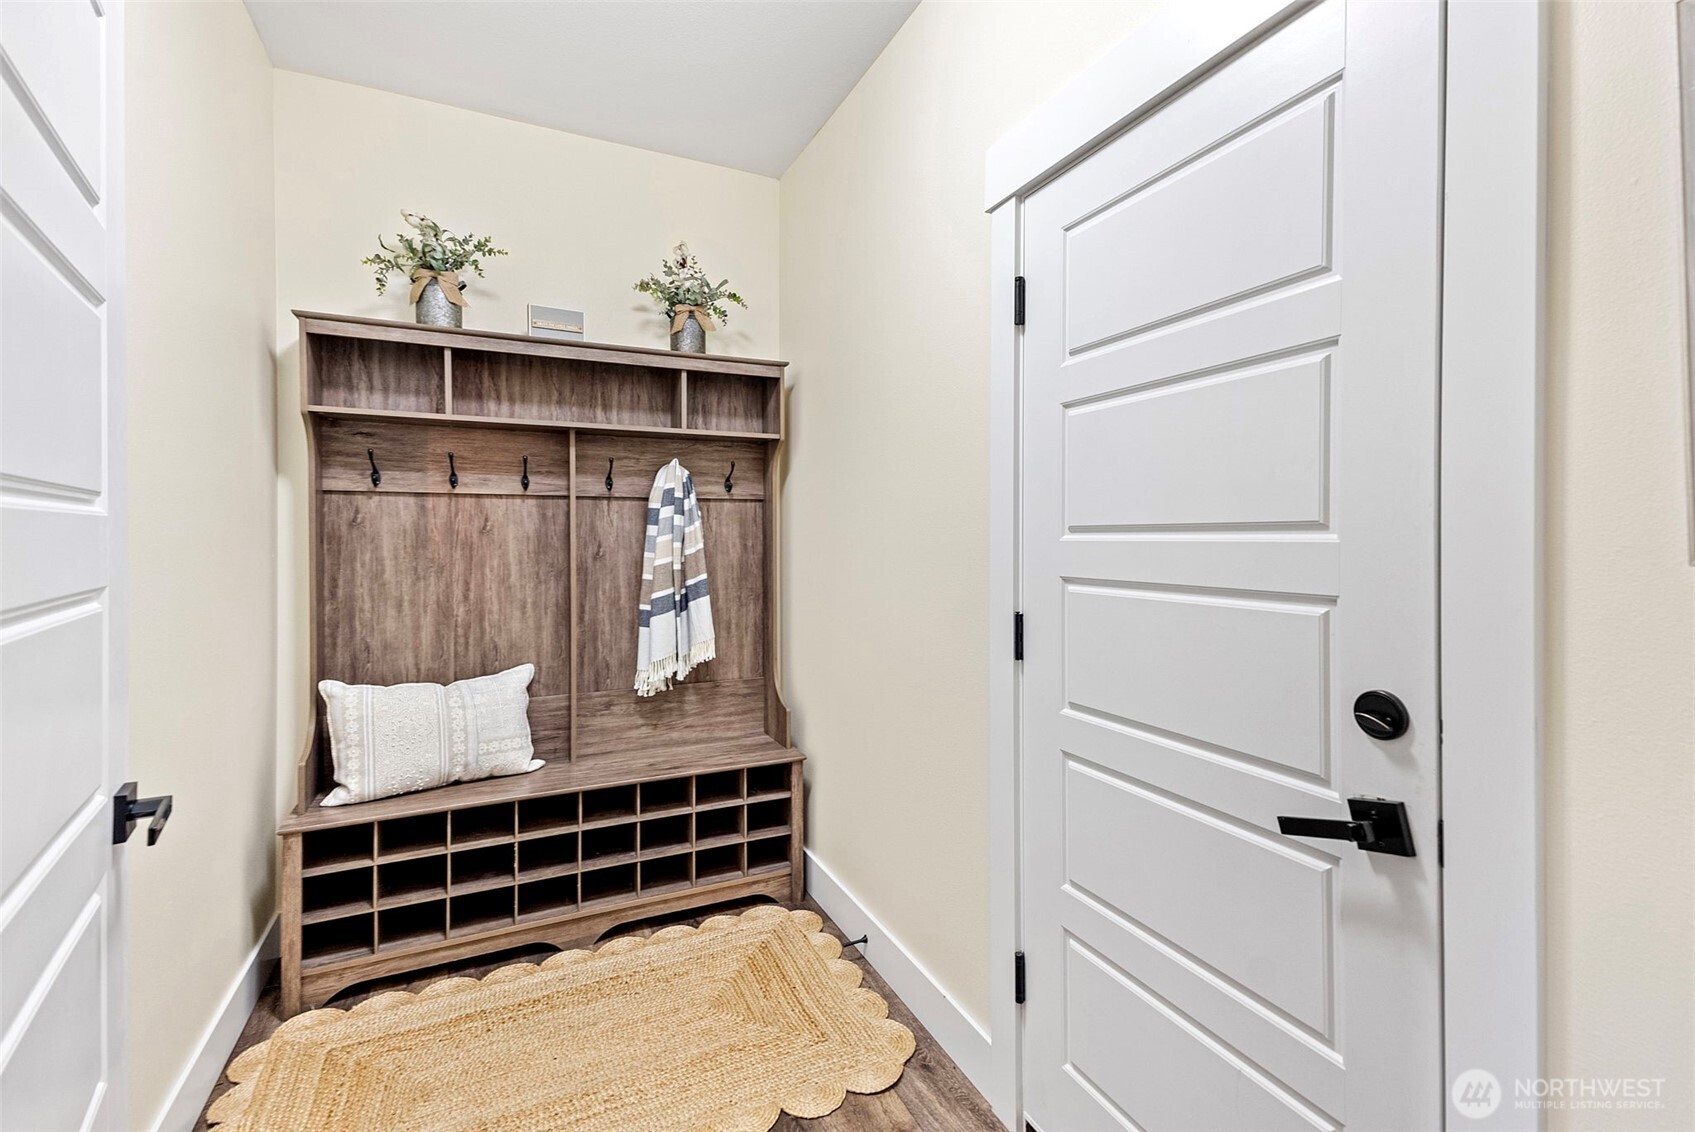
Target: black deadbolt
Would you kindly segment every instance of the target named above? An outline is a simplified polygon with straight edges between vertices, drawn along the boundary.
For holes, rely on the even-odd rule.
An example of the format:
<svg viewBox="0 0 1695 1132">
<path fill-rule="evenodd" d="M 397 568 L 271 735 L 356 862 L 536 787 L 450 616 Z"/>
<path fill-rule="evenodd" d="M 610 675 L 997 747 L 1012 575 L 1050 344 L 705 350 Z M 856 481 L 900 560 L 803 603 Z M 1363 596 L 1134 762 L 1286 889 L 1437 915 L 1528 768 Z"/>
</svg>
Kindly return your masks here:
<svg viewBox="0 0 1695 1132">
<path fill-rule="evenodd" d="M 1353 705 L 1354 717 L 1362 731 L 1373 738 L 1383 740 L 1394 740 L 1405 734 L 1409 726 L 1408 712 L 1402 701 L 1392 693 L 1384 690 L 1370 690 L 1359 695 Z"/>
</svg>

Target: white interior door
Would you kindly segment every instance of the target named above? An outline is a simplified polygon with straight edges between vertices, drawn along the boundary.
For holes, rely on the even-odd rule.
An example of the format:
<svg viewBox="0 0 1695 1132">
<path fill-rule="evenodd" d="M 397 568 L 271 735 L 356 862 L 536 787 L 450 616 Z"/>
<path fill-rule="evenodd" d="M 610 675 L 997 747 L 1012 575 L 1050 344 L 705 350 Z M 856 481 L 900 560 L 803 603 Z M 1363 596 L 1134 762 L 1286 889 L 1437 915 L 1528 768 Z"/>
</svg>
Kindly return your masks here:
<svg viewBox="0 0 1695 1132">
<path fill-rule="evenodd" d="M 1026 1113 L 1041 1132 L 1091 1130 L 1439 1129 L 1444 1123 L 1440 1001 L 1436 589 L 1441 17 L 1437 4 L 1326 0 L 1194 81 L 1095 153 L 1024 199 L 1022 225 L 1028 313 L 1022 339 L 1021 600 L 1026 619 L 1021 722 Z M 1367 851 L 1351 841 L 1281 833 L 1280 816 L 1347 821 L 1356 795 L 1405 802 L 1415 857 Z M 1373 688 L 1394 692 L 1411 714 L 1404 737 L 1375 739 L 1355 724 L 1355 697 Z"/>
<path fill-rule="evenodd" d="M 110 801 L 124 771 L 121 578 L 121 334 L 114 298 L 122 283 L 121 169 L 121 5 L 7 0 L 0 4 L 0 190 L 0 699 L 0 1127 L 22 1131 L 123 1127 L 121 898 Z"/>
</svg>

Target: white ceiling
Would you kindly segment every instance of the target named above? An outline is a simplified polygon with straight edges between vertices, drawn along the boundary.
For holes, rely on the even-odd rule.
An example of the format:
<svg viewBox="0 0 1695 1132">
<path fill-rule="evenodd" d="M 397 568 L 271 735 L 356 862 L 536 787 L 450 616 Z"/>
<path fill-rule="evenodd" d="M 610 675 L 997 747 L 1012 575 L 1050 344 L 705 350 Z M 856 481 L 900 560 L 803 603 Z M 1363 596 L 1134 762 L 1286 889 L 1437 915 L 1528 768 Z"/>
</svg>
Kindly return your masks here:
<svg viewBox="0 0 1695 1132">
<path fill-rule="evenodd" d="M 918 0 L 552 0 L 245 0 L 273 65 L 616 142 L 773 176 L 781 175 L 840 103 L 915 7 Z"/>
</svg>

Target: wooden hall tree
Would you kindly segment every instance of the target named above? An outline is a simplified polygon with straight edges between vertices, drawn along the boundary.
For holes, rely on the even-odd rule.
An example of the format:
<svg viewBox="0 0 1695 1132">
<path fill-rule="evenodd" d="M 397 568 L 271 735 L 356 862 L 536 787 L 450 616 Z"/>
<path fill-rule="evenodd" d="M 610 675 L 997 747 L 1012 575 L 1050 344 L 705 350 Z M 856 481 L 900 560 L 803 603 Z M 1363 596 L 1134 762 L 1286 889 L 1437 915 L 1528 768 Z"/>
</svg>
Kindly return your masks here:
<svg viewBox="0 0 1695 1132">
<path fill-rule="evenodd" d="M 584 944 L 623 921 L 750 896 L 801 898 L 801 763 L 777 686 L 775 452 L 781 437 L 781 362 L 690 355 L 299 312 L 304 413 L 309 439 L 313 733 L 299 762 L 296 809 L 281 823 L 283 1010 L 290 1015 L 362 980 L 527 943 Z M 540 770 L 335 808 L 320 805 L 334 778 L 316 683 L 324 677 L 354 683 L 448 682 L 534 662 L 529 718 Z M 674 457 L 693 472 L 707 545 L 718 655 L 670 691 L 647 700 L 633 694 L 647 496 L 657 470 Z"/>
</svg>

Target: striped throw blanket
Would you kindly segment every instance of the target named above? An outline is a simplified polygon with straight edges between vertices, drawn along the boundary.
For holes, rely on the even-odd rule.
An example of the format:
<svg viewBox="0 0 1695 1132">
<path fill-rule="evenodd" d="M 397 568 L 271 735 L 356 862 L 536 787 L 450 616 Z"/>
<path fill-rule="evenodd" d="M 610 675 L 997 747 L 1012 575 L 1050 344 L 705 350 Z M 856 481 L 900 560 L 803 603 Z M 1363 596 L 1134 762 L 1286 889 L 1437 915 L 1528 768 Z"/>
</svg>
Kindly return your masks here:
<svg viewBox="0 0 1695 1132">
<path fill-rule="evenodd" d="M 699 510 L 690 473 L 675 459 L 658 471 L 650 493 L 643 567 L 635 692 L 646 698 L 671 688 L 673 680 L 682 680 L 695 666 L 715 658 L 715 638 Z"/>
</svg>

